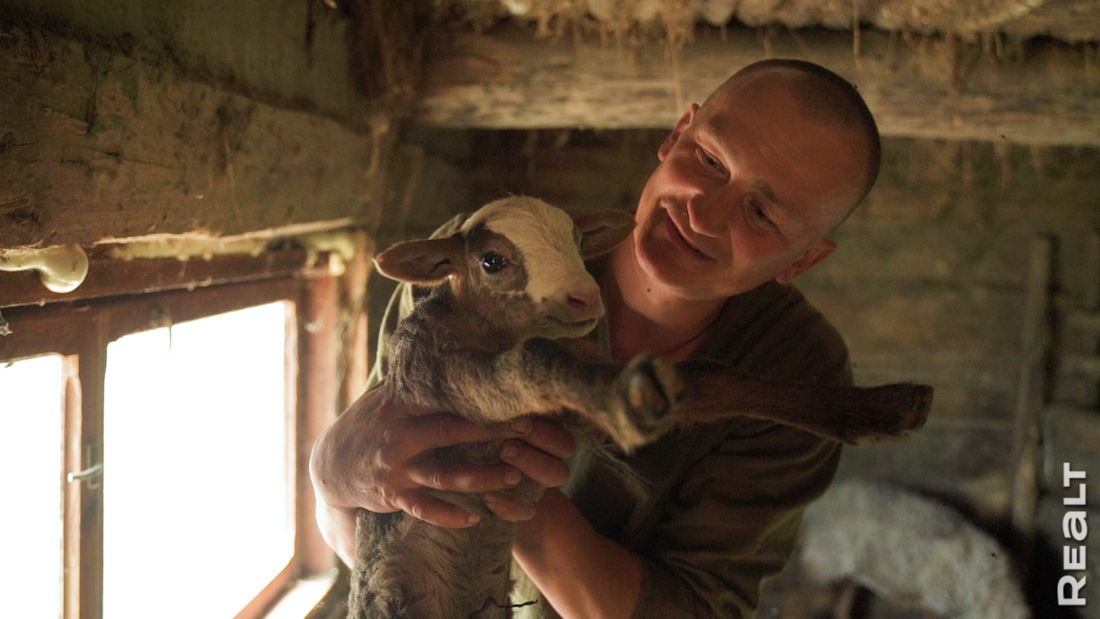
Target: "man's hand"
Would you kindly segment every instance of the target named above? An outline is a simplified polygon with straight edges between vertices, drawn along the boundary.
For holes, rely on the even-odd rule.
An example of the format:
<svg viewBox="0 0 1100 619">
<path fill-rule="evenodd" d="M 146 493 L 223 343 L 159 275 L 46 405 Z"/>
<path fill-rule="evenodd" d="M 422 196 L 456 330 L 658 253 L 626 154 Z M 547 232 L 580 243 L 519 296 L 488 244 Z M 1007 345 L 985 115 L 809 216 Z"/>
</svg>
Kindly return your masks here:
<svg viewBox="0 0 1100 619">
<path fill-rule="evenodd" d="M 562 460 L 573 453 L 575 439 L 556 422 L 543 418 L 522 418 L 505 427 L 488 429 L 451 414 L 399 406 L 384 401 L 379 390 L 365 394 L 333 423 L 315 444 L 309 469 L 319 500 L 331 511 L 354 512 L 355 507 L 381 513 L 400 511 L 445 528 L 460 528 L 477 523 L 477 518 L 450 504 L 430 496 L 425 489 L 486 493 L 490 507 L 503 518 L 514 520 L 532 517 L 534 510 L 490 494 L 516 485 L 524 474 L 546 488 L 564 484 L 570 472 Z M 449 462 L 434 457 L 433 450 L 439 447 L 507 439 L 503 452 L 504 463 L 497 465 L 477 465 Z"/>
</svg>

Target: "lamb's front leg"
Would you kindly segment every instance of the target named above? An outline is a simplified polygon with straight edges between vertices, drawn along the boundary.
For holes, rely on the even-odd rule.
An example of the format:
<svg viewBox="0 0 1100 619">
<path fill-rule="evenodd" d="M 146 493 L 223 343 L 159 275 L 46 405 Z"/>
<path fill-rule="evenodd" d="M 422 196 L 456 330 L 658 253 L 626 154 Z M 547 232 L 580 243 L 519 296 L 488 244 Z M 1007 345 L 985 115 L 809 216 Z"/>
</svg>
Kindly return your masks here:
<svg viewBox="0 0 1100 619">
<path fill-rule="evenodd" d="M 523 390 L 523 408 L 528 412 L 550 412 L 566 409 L 576 412 L 598 427 L 624 449 L 630 450 L 648 442 L 665 432 L 673 423 L 671 415 L 682 396 L 683 386 L 674 365 L 662 358 L 651 355 L 640 355 L 625 366 L 608 362 L 583 361 L 574 356 L 560 341 L 536 338 L 527 341 L 497 358 L 495 363 L 498 379 L 511 386 Z"/>
</svg>

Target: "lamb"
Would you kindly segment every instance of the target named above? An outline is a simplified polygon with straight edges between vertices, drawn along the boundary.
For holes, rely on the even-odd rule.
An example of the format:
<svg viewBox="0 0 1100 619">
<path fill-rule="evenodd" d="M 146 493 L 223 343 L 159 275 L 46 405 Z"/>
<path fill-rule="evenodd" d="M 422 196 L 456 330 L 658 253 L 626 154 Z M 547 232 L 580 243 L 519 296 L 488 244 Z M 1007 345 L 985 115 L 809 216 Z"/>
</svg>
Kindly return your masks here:
<svg viewBox="0 0 1100 619">
<path fill-rule="evenodd" d="M 565 410 L 583 431 L 607 437 L 629 451 L 675 428 L 739 414 L 771 419 L 845 442 L 904 435 L 922 426 L 930 405 L 931 387 L 896 384 L 870 389 L 771 383 L 703 360 L 675 365 L 654 355 L 641 355 L 624 366 L 599 357 L 592 339 L 580 339 L 591 333 L 604 313 L 598 287 L 583 262 L 608 252 L 631 233 L 634 220 L 626 213 L 607 211 L 571 218 L 562 211 L 533 198 L 514 197 L 490 203 L 469 217 L 452 236 L 400 243 L 376 257 L 378 271 L 391 278 L 431 288 L 429 293 L 399 325 L 391 339 L 392 353 L 386 376 L 378 386 L 391 401 L 450 411 L 485 425 L 498 424 L 530 414 L 554 414 Z M 357 515 L 357 554 L 348 609 L 351 618 L 511 618 L 509 602 L 512 524 L 492 515 L 479 495 L 439 492 L 435 495 L 482 517 L 479 524 L 461 531 L 438 528 L 401 513 L 377 514 L 361 510 Z M 451 447 L 441 455 L 458 461 L 497 463 L 502 443 Z M 534 502 L 536 486 L 529 479 L 511 491 L 512 500 Z"/>
<path fill-rule="evenodd" d="M 912 491 L 891 484 L 861 480 L 847 480 L 834 486 L 804 512 L 800 548 L 787 570 L 839 593 L 841 609 L 855 591 L 854 586 L 862 586 L 898 606 L 925 609 L 939 616 L 961 619 L 1029 619 L 1031 614 L 1013 569 L 1010 555 L 992 537 L 950 507 Z"/>
</svg>

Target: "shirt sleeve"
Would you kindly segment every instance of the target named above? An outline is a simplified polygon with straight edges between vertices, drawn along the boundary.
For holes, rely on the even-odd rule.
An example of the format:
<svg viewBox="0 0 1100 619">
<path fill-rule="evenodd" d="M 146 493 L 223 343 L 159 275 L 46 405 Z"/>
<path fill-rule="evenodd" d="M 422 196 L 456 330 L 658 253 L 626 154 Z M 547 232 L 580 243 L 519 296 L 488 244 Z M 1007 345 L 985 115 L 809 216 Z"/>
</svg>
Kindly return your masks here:
<svg viewBox="0 0 1100 619">
<path fill-rule="evenodd" d="M 719 618 L 752 618 L 758 605 L 761 579 L 782 569 L 794 548 L 804 507 L 823 493 L 834 476 L 841 452 L 841 444 L 769 422 L 740 420 L 721 444 L 694 467 L 674 497 L 656 531 L 652 547 L 641 553 L 647 569 L 634 619 Z"/>
</svg>

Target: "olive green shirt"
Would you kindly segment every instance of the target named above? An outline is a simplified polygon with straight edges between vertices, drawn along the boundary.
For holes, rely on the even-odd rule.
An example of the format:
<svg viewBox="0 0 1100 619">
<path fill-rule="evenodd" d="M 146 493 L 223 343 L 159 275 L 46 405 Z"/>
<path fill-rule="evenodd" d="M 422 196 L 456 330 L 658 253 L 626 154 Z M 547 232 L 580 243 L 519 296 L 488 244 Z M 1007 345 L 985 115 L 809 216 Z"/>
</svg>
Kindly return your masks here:
<svg viewBox="0 0 1100 619">
<path fill-rule="evenodd" d="M 600 447 L 600 456 L 586 450 L 573 459 L 573 476 L 564 490 L 599 533 L 641 556 L 647 569 L 635 615 L 635 619 L 724 618 L 751 618 L 759 604 L 760 579 L 780 571 L 793 551 L 804 507 L 824 492 L 835 474 L 842 445 L 787 426 L 737 416 L 728 421 L 698 426 L 667 436 L 627 457 L 613 447 Z M 730 299 L 695 354 L 773 379 L 840 384 L 853 383 L 846 345 L 836 331 L 794 288 L 772 283 Z M 557 617 L 543 600 L 537 609 L 524 609 L 523 616 Z"/>
</svg>

